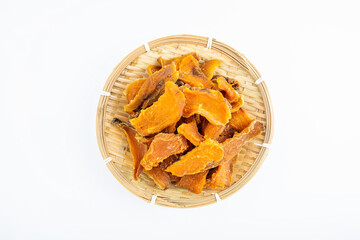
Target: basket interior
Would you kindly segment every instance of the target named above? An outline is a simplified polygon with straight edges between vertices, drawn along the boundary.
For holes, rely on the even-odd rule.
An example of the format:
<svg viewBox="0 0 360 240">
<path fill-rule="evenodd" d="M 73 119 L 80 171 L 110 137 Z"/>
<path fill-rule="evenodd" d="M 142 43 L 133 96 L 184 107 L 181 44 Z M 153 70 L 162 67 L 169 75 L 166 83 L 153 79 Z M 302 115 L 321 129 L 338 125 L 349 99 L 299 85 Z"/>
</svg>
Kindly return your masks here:
<svg viewBox="0 0 360 240">
<path fill-rule="evenodd" d="M 222 63 L 215 73 L 220 74 L 238 81 L 243 92 L 245 102 L 243 107 L 251 117 L 255 118 L 264 124 L 266 129 L 266 110 L 263 97 L 258 87 L 255 83 L 254 74 L 246 70 L 241 65 L 222 53 L 212 49 L 208 49 L 201 44 L 191 43 L 167 43 L 153 48 L 148 52 L 143 53 L 136 57 L 123 69 L 117 75 L 108 90 L 111 94 L 104 103 L 103 110 L 103 123 L 102 121 L 103 140 L 107 157 L 111 157 L 112 161 L 107 166 L 114 175 L 125 187 L 138 196 L 149 202 L 154 194 L 157 195 L 156 204 L 174 207 L 194 207 L 216 202 L 215 193 L 225 197 L 240 188 L 237 184 L 243 180 L 256 163 L 257 159 L 262 147 L 256 144 L 263 144 L 265 137 L 265 132 L 258 136 L 243 147 L 234 166 L 231 186 L 224 190 L 205 190 L 200 194 L 194 194 L 185 189 L 173 186 L 166 190 L 162 190 L 156 187 L 155 183 L 142 172 L 139 182 L 134 181 L 132 177 L 132 159 L 126 139 L 122 131 L 110 123 L 114 117 L 126 122 L 129 116 L 122 108 L 127 104 L 123 93 L 129 83 L 140 78 L 147 77 L 146 68 L 149 64 L 158 65 L 157 58 L 161 56 L 166 59 L 186 54 L 192 52 L 196 52 L 201 59 L 200 64 L 206 60 L 215 59 L 219 59 Z"/>
</svg>

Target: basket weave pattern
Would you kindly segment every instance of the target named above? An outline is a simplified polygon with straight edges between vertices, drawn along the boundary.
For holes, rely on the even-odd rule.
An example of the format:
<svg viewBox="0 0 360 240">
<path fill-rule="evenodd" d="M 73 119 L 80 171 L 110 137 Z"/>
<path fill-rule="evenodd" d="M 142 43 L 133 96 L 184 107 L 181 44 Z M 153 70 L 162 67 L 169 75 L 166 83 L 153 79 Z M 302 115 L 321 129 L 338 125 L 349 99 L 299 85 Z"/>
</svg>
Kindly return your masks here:
<svg viewBox="0 0 360 240">
<path fill-rule="evenodd" d="M 208 39 L 203 37 L 182 35 L 160 38 L 149 43 L 150 51 L 146 51 L 144 46 L 140 47 L 132 52 L 116 66 L 107 81 L 103 90 L 110 93 L 110 96 L 100 96 L 97 117 L 97 133 L 100 150 L 104 159 L 112 160 L 106 164 L 114 176 L 129 190 L 149 203 L 155 194 L 157 197 L 155 203 L 159 205 L 174 207 L 196 207 L 216 202 L 215 193 L 222 199 L 226 198 L 244 186 L 260 167 L 269 150 L 261 145 L 265 143 L 271 144 L 273 129 L 272 107 L 265 83 L 255 84 L 255 81 L 261 77 L 259 73 L 245 57 L 233 49 L 222 43 L 212 40 L 211 49 L 207 49 Z M 234 166 L 231 186 L 224 190 L 205 190 L 200 194 L 194 194 L 185 189 L 172 186 L 165 191 L 157 188 L 152 180 L 142 173 L 138 182 L 134 181 L 132 177 L 132 159 L 126 139 L 122 131 L 110 123 L 114 117 L 127 122 L 129 115 L 122 109 L 127 103 L 123 93 L 129 83 L 135 80 L 147 77 L 146 68 L 149 64 L 158 65 L 157 58 L 161 55 L 165 60 L 191 52 L 196 52 L 201 59 L 200 64 L 206 60 L 219 59 L 222 63 L 215 73 L 229 77 L 238 81 L 243 92 L 245 102 L 243 107 L 251 117 L 255 118 L 264 124 L 266 131 L 243 147 Z"/>
</svg>

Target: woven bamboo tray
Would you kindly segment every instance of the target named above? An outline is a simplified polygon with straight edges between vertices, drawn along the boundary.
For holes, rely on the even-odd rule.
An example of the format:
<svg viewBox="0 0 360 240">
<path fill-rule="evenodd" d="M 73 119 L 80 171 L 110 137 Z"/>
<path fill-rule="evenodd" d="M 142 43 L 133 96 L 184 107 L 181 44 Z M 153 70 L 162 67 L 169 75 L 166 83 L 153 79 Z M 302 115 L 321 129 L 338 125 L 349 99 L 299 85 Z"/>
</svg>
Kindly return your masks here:
<svg viewBox="0 0 360 240">
<path fill-rule="evenodd" d="M 115 68 L 107 80 L 100 97 L 96 119 L 96 127 L 98 144 L 103 158 L 107 167 L 119 182 L 130 191 L 137 196 L 148 202 L 163 206 L 185 208 L 202 206 L 217 202 L 228 197 L 240 189 L 251 179 L 261 166 L 268 153 L 273 134 L 273 115 L 272 106 L 267 87 L 259 73 L 246 57 L 227 45 L 210 38 L 188 35 L 175 35 L 154 40 L 136 49 L 123 59 Z M 265 132 L 246 144 L 239 154 L 238 159 L 234 167 L 231 186 L 224 190 L 205 190 L 200 194 L 194 194 L 185 189 L 172 186 L 164 191 L 156 187 L 152 180 L 142 173 L 138 182 L 134 181 L 132 177 L 132 159 L 125 136 L 118 128 L 111 125 L 111 121 L 115 117 L 123 121 L 127 121 L 128 115 L 123 109 L 126 102 L 123 92 L 130 82 L 147 76 L 146 67 L 150 64 L 157 64 L 157 58 L 161 56 L 166 59 L 186 54 L 195 51 L 201 59 L 200 63 L 212 59 L 219 59 L 222 63 L 216 72 L 239 81 L 245 99 L 244 108 L 250 115 L 263 123 L 265 127 Z"/>
</svg>

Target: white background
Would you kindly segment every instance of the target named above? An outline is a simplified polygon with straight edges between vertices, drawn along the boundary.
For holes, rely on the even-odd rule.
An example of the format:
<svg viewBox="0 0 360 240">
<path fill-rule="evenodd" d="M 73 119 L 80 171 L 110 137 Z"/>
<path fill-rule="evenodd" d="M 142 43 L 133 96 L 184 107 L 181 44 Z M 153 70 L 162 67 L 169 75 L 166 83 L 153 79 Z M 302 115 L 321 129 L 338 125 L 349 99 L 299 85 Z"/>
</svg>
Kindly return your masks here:
<svg viewBox="0 0 360 240">
<path fill-rule="evenodd" d="M 360 239 L 359 113 L 360 21 L 359 6 L 356 1 L 177 1 L 56 1 L 2 1 L 0 3 L 0 61 L 1 101 L 0 136 L 1 141 L 0 170 L 0 239 L 192 239 L 226 239 L 231 237 L 241 239 Z M 150 205 L 133 195 L 120 185 L 106 168 L 98 150 L 95 131 L 95 119 L 99 93 L 114 66 L 131 51 L 146 42 L 162 36 L 185 33 L 213 37 L 244 53 L 261 72 L 269 88 L 275 112 L 275 134 L 271 151 L 259 172 L 242 190 L 218 204 L 194 209 L 173 209 Z"/>
</svg>

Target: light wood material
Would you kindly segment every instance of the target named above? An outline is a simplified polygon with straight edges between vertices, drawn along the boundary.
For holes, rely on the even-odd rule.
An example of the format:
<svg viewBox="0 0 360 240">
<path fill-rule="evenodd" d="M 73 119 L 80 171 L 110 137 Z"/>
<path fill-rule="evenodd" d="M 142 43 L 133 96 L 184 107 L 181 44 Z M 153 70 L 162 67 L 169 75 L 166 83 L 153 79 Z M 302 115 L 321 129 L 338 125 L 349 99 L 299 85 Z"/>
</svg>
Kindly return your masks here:
<svg viewBox="0 0 360 240">
<path fill-rule="evenodd" d="M 271 143 L 273 135 L 273 110 L 267 87 L 264 81 L 256 86 L 255 81 L 261 77 L 259 73 L 246 57 L 232 48 L 214 39 L 212 40 L 211 49 L 207 49 L 208 38 L 189 35 L 175 35 L 154 40 L 148 43 L 150 50 L 147 52 L 144 46 L 137 48 L 127 56 L 116 66 L 106 82 L 103 91 L 110 92 L 110 96 L 100 96 L 96 119 L 96 127 L 98 144 L 104 160 L 111 157 L 112 161 L 106 164 L 109 169 L 119 182 L 130 191 L 147 202 L 151 202 L 153 195 L 157 195 L 155 204 L 164 206 L 185 208 L 201 206 L 217 202 L 214 193 L 217 193 L 222 200 L 228 197 L 240 189 L 251 179 L 261 166 L 268 153 L 269 149 L 255 144 Z M 112 119 L 116 117 L 126 122 L 128 115 L 123 109 L 126 101 L 123 93 L 129 83 L 140 78 L 147 77 L 146 68 L 149 64 L 157 64 L 156 59 L 160 56 L 166 59 L 186 54 L 195 51 L 201 59 L 200 63 L 212 59 L 219 59 L 222 63 L 216 72 L 238 81 L 244 94 L 245 102 L 243 107 L 250 115 L 263 123 L 266 128 L 265 132 L 246 144 L 241 151 L 234 167 L 231 186 L 224 190 L 205 190 L 200 194 L 194 194 L 185 189 L 172 186 L 166 190 L 160 190 L 145 174 L 141 174 L 139 182 L 135 182 L 132 177 L 132 160 L 126 139 L 122 132 L 111 124 Z"/>
</svg>

